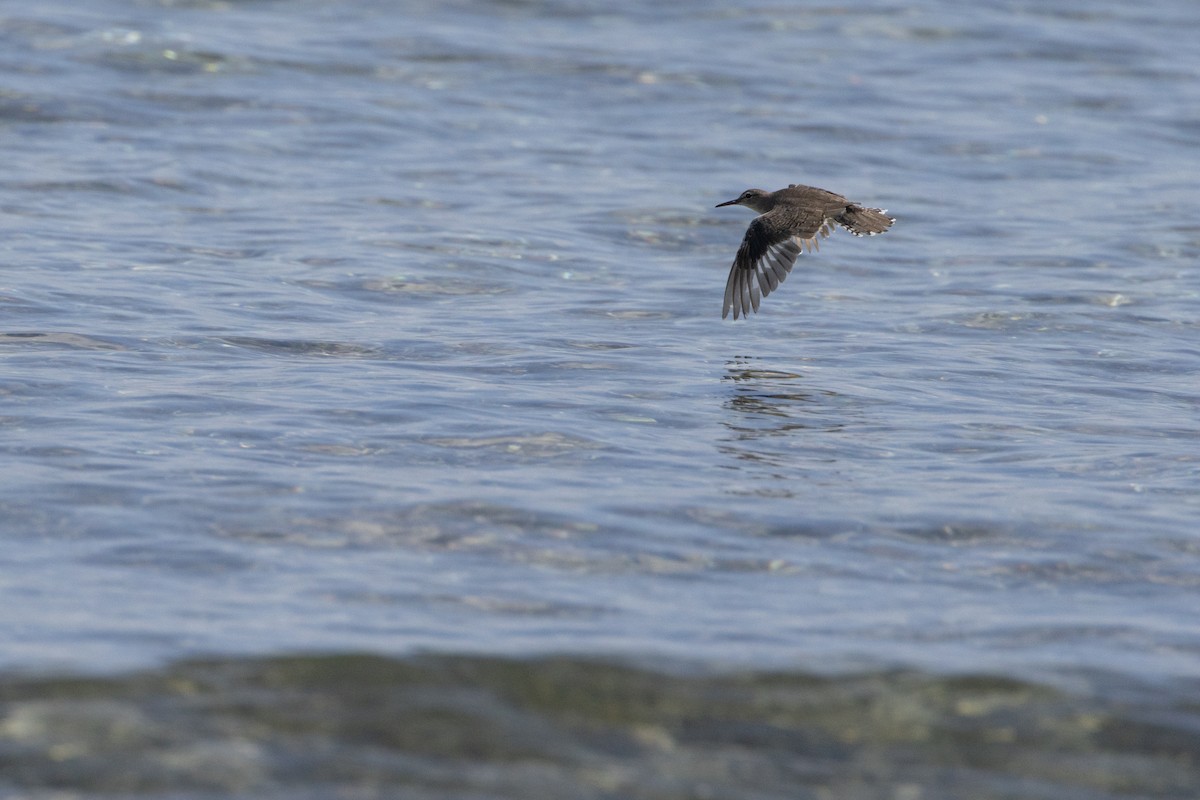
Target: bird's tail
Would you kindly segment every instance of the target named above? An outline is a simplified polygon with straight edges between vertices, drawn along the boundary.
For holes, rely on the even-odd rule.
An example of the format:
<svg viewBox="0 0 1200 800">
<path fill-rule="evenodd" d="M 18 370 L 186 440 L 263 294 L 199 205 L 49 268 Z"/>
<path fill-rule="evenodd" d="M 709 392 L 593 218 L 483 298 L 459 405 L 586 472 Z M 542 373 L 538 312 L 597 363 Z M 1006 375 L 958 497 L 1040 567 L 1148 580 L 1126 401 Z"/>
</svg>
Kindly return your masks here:
<svg viewBox="0 0 1200 800">
<path fill-rule="evenodd" d="M 886 209 L 876 209 L 863 207 L 856 204 L 852 204 L 836 218 L 837 223 L 853 234 L 858 236 L 879 234 L 888 230 L 896 220 L 886 214 Z"/>
</svg>

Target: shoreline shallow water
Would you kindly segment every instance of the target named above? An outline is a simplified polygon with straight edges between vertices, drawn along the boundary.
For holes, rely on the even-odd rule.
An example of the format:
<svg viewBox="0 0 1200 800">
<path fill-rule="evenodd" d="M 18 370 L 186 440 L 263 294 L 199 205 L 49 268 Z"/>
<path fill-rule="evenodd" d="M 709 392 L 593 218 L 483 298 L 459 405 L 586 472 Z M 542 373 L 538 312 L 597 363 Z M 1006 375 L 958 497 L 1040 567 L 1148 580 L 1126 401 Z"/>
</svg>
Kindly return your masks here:
<svg viewBox="0 0 1200 800">
<path fill-rule="evenodd" d="M 7 679 L 0 684 L 5 713 L 0 732 L 0 791 L 23 797 L 28 787 L 103 796 L 289 796 L 526 797 L 539 794 L 582 798 L 787 797 L 1044 797 L 1185 797 L 1199 782 L 1197 731 L 1186 719 L 1196 683 L 1176 694 L 1095 676 L 1078 679 L 1074 693 L 997 677 L 930 675 L 907 671 L 870 672 L 836 677 L 799 673 L 723 673 L 676 666 L 671 672 L 569 657 L 517 660 L 439 655 L 400 659 L 346 655 L 195 661 L 117 678 Z"/>
</svg>

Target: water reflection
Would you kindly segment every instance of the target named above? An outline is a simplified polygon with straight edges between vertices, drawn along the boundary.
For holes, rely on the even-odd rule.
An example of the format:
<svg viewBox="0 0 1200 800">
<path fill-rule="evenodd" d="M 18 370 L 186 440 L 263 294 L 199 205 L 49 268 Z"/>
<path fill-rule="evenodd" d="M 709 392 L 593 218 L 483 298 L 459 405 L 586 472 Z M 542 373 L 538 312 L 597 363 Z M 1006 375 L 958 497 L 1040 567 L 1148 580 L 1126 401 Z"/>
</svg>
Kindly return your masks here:
<svg viewBox="0 0 1200 800">
<path fill-rule="evenodd" d="M 803 374 L 769 368 L 756 356 L 740 356 L 726 363 L 725 381 L 727 390 L 723 406 L 727 413 L 721 423 L 731 434 L 719 444 L 719 451 L 734 458 L 738 466 L 752 481 L 748 487 L 729 486 L 731 493 L 778 497 L 792 496 L 790 487 L 800 471 L 816 470 L 824 474 L 837 459 L 831 450 L 837 443 L 800 434 L 841 431 L 845 425 L 835 410 L 840 398 L 836 392 L 809 387 Z"/>
<path fill-rule="evenodd" d="M 726 373 L 723 379 L 732 387 L 724 404 L 725 409 L 739 413 L 728 417 L 723 424 L 741 438 L 753 439 L 783 434 L 795 430 L 815 428 L 830 430 L 841 429 L 842 423 L 821 418 L 820 413 L 827 401 L 839 397 L 835 392 L 815 389 L 803 386 L 804 376 L 798 373 L 767 369 L 756 356 L 739 356 L 726 363 Z"/>
</svg>

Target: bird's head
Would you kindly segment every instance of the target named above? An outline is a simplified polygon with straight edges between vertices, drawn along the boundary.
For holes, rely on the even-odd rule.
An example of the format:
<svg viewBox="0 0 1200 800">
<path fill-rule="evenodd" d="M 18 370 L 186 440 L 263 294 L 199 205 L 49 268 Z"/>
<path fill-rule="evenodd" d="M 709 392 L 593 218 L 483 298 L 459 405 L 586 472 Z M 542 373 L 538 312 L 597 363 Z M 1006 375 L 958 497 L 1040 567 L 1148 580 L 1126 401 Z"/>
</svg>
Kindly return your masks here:
<svg viewBox="0 0 1200 800">
<path fill-rule="evenodd" d="M 735 199 L 721 203 L 714 207 L 720 207 L 732 205 L 740 205 L 745 206 L 760 213 L 765 213 L 773 207 L 774 201 L 770 192 L 752 188 L 744 191 L 740 196 Z"/>
</svg>

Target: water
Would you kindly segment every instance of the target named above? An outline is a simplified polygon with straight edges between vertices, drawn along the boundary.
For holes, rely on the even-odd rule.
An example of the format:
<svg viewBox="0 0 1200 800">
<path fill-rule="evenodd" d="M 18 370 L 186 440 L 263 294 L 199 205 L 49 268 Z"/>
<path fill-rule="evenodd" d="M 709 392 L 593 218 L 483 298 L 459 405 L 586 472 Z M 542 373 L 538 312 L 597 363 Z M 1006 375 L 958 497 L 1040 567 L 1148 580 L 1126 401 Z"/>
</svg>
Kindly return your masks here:
<svg viewBox="0 0 1200 800">
<path fill-rule="evenodd" d="M 26 5 L 0 13 L 0 310 L 0 533 L 0 796 L 385 796 L 776 797 L 1184 797 L 1196 795 L 1200 474 L 1199 222 L 1192 169 L 1200 141 L 1194 3 L 1038 3 L 786 6 L 739 3 L 236 3 L 106 1 Z M 885 237 L 832 236 L 747 322 L 720 321 L 725 276 L 750 212 L 712 206 L 752 186 L 774 190 L 792 181 L 827 187 L 899 218 Z M 360 718 L 356 680 L 375 707 L 404 709 L 412 696 L 446 725 L 427 748 L 390 716 Z M 334 727 L 302 745 L 279 716 L 300 696 Z M 617 710 L 530 699 L 546 673 Z M 445 673 L 435 688 L 413 672 Z"/>
</svg>

